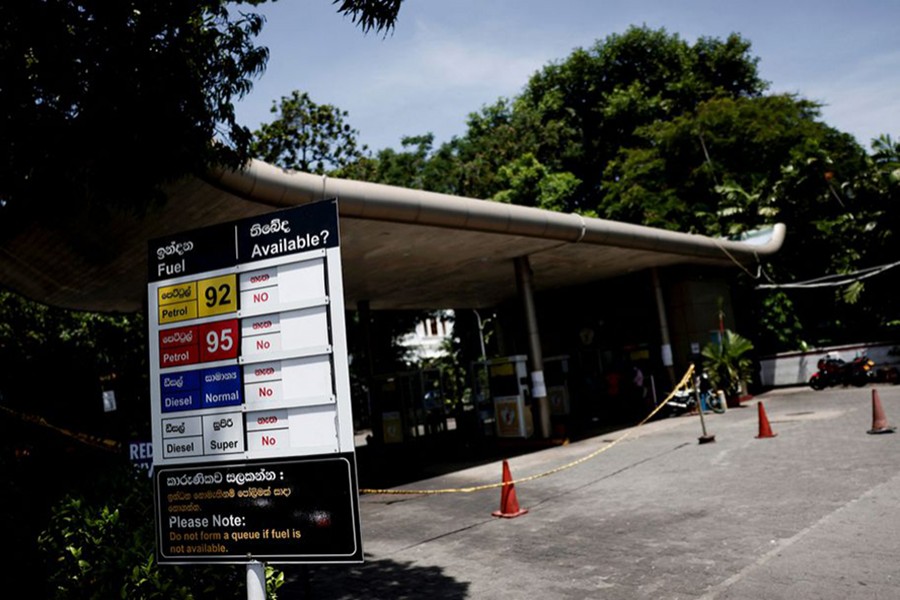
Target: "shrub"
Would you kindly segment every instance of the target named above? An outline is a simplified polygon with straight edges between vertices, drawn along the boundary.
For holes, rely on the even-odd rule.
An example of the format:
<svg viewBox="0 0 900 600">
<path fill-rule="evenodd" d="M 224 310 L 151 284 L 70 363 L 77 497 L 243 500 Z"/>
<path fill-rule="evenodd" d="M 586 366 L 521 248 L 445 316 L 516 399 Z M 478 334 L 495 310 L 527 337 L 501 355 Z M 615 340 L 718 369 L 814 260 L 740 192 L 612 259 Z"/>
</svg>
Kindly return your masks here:
<svg viewBox="0 0 900 600">
<path fill-rule="evenodd" d="M 734 398 L 740 394 L 742 385 L 750 380 L 751 376 L 752 361 L 746 354 L 754 347 L 751 341 L 730 330 L 725 330 L 720 342 L 710 342 L 701 350 L 704 358 L 704 368 L 709 375 L 712 385 L 724 392 L 727 397 Z"/>
<path fill-rule="evenodd" d="M 47 529 L 39 536 L 38 545 L 48 564 L 47 597 L 62 600 L 107 600 L 114 598 L 133 600 L 190 600 L 209 597 L 238 600 L 246 597 L 245 568 L 233 565 L 213 565 L 159 566 L 155 559 L 155 533 L 152 486 L 148 478 L 128 467 L 108 474 L 94 485 L 88 493 L 69 493 L 54 507 Z M 283 584 L 283 573 L 266 566 L 267 598 L 275 599 L 277 589 Z"/>
</svg>

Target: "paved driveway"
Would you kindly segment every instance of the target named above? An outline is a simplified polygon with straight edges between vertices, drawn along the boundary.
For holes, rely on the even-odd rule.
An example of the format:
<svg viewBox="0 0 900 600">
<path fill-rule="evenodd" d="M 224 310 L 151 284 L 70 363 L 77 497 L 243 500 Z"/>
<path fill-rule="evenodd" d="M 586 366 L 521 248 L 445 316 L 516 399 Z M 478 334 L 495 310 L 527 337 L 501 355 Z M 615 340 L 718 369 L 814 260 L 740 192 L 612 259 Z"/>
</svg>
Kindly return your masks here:
<svg viewBox="0 0 900 600">
<path fill-rule="evenodd" d="M 510 459 L 513 479 L 528 478 L 600 451 L 595 457 L 559 472 L 515 485 L 516 498 L 530 512 L 512 520 L 491 517 L 499 507 L 500 490 L 432 495 L 363 495 L 360 502 L 366 563 L 359 566 L 286 567 L 291 583 L 283 588 L 279 598 L 542 599 L 845 599 L 900 598 L 900 434 L 870 435 L 874 389 L 891 424 L 900 424 L 900 385 L 815 392 L 801 388 L 768 392 L 740 408 L 706 416 L 707 431 L 717 437 L 715 443 L 699 445 L 700 425 L 697 416 L 673 418 Z M 408 489 L 462 488 L 501 480 L 501 463 L 497 462 L 404 486 Z M 757 402 L 762 402 L 775 437 L 760 440 Z"/>
</svg>

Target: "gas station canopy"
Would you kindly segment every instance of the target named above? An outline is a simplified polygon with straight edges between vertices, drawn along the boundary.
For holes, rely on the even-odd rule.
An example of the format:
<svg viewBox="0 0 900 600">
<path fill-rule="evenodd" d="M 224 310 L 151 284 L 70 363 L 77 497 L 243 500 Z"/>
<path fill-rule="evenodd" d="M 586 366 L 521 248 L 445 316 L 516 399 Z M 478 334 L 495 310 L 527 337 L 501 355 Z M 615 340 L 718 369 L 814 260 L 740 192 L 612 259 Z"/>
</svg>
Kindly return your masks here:
<svg viewBox="0 0 900 600">
<path fill-rule="evenodd" d="M 37 223 L 0 242 L 0 284 L 43 303 L 74 309 L 104 312 L 130 312 L 142 309 L 147 296 L 148 240 L 227 221 L 231 221 L 330 198 L 338 199 L 346 308 L 351 309 L 366 301 L 372 309 L 488 308 L 517 295 L 513 259 L 528 256 L 536 292 L 606 279 L 653 267 L 687 264 L 752 268 L 760 258 L 778 252 L 783 242 L 786 228 L 780 224 L 744 242 L 725 240 L 495 202 L 289 171 L 253 160 L 243 171 L 216 171 L 203 178 L 190 178 L 168 187 L 168 203 L 144 217 L 117 215 L 100 224 L 86 217 L 60 226 Z"/>
</svg>

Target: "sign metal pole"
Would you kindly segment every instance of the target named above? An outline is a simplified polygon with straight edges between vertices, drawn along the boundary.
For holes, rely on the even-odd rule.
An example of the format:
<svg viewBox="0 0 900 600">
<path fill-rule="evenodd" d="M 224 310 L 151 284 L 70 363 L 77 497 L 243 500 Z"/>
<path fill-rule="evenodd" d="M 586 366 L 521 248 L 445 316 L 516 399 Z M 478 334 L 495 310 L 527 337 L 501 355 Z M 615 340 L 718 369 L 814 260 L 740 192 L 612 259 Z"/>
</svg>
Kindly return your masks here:
<svg viewBox="0 0 900 600">
<path fill-rule="evenodd" d="M 247 595 L 247 600 L 266 600 L 265 564 L 257 561 L 252 561 L 247 564 L 246 569 Z"/>
</svg>

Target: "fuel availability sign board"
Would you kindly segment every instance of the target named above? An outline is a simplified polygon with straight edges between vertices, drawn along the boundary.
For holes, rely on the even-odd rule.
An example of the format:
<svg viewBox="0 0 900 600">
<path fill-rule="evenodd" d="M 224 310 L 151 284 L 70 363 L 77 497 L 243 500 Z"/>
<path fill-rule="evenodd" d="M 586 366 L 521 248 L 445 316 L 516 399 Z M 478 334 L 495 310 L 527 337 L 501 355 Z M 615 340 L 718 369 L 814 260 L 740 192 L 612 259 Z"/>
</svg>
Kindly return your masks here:
<svg viewBox="0 0 900 600">
<path fill-rule="evenodd" d="M 157 557 L 160 563 L 246 563 L 250 558 L 263 562 L 320 562 L 339 563 L 362 562 L 356 488 L 354 454 L 235 464 L 227 463 L 158 469 L 155 481 L 159 494 Z"/>
<path fill-rule="evenodd" d="M 196 466 L 222 462 L 222 468 L 252 467 L 255 461 L 290 458 L 300 461 L 336 457 L 353 466 L 350 487 L 355 490 L 355 467 L 336 201 L 326 201 L 162 238 L 150 243 L 148 298 L 150 329 L 149 342 L 154 464 L 157 474 L 158 523 L 202 524 L 214 521 L 199 502 L 172 502 L 159 496 L 164 481 L 179 481 Z M 160 561 L 186 562 L 192 559 L 164 540 L 160 531 Z M 250 548 L 232 544 L 236 549 L 205 557 L 213 562 L 239 556 L 245 561 Z M 172 521 L 172 511 L 192 511 L 199 513 Z M 315 547 L 299 558 L 318 559 Z M 292 528 L 281 523 L 268 529 L 275 531 Z M 355 493 L 351 507 L 356 520 Z M 167 498 L 181 497 L 173 491 Z M 171 540 L 181 533 L 172 531 Z"/>
</svg>

